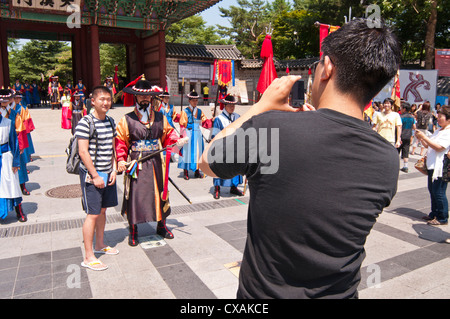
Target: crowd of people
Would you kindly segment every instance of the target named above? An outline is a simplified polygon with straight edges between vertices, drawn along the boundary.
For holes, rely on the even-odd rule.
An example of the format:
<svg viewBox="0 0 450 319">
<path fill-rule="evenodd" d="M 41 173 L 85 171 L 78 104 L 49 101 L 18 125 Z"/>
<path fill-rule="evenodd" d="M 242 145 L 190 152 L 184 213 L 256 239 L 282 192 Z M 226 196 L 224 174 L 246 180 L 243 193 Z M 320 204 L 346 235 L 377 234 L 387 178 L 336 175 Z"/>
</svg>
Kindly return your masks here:
<svg viewBox="0 0 450 319">
<path fill-rule="evenodd" d="M 400 112 L 394 112 L 394 104 L 392 99 L 386 98 L 383 103 L 373 102 L 375 111 L 372 120 L 373 128 L 390 143 L 397 148 L 403 162 L 403 166 L 400 170 L 405 173 L 409 172 L 408 163 L 409 155 L 416 155 L 416 149 L 420 149 L 419 155 L 425 158 L 428 177 L 428 188 L 431 200 L 431 212 L 423 219 L 430 225 L 448 225 L 448 201 L 446 195 L 447 181 L 448 183 L 447 171 L 448 159 L 450 159 L 450 137 L 448 128 L 447 118 L 450 119 L 450 110 L 449 106 L 442 106 L 438 103 L 433 111 L 428 100 L 418 106 L 415 104 L 410 105 L 409 102 L 401 101 L 401 105 Z"/>
<path fill-rule="evenodd" d="M 354 19 L 326 37 L 322 44 L 322 57 L 315 66 L 312 88 L 312 107 L 294 108 L 288 104 L 290 91 L 299 77 L 289 76 L 275 79 L 256 104 L 240 116 L 235 113 L 236 99 L 229 95 L 221 99 L 222 113 L 209 119 L 198 107 L 199 94 L 193 90 L 187 95 L 190 104 L 178 114 L 169 101 L 171 95 L 143 78 L 122 90 L 134 98 L 134 108 L 117 122 L 106 114 L 113 104 L 114 88 L 103 85 L 93 88 L 89 99 L 91 111 L 85 106 L 86 91 L 62 88 L 54 76 L 48 88 L 53 108 L 62 106 L 62 128 L 71 130 L 77 140 L 81 162 L 79 175 L 82 192 L 82 205 L 87 215 L 82 229 L 85 251 L 82 266 L 97 271 L 109 268 L 95 254 L 118 255 L 119 251 L 103 242 L 107 208 L 118 205 L 116 182 L 117 174 L 125 174 L 124 191 L 121 212 L 127 217 L 129 230 L 128 245 L 139 245 L 138 224 L 157 221 L 156 233 L 167 240 L 175 237 L 165 222 L 171 212 L 168 194 L 169 164 L 178 155 L 177 168 L 183 170 L 183 179 L 213 177 L 214 199 L 220 198 L 221 187 L 230 187 L 230 192 L 238 196 L 244 195 L 237 187 L 246 175 L 250 190 L 248 214 L 247 240 L 240 272 L 237 296 L 241 298 L 358 298 L 359 271 L 365 256 L 364 244 L 378 216 L 391 202 L 396 192 L 399 171 L 408 172 L 409 146 L 418 147 L 427 155 L 428 184 L 431 200 L 431 212 L 425 218 L 429 225 L 447 225 L 448 211 L 444 158 L 450 156 L 450 106 L 443 106 L 433 115 L 427 102 L 415 109 L 403 101 L 400 114 L 393 110 L 393 101 L 388 99 L 374 106 L 379 108 L 372 119 L 372 127 L 363 121 L 364 108 L 396 73 L 400 65 L 401 48 L 391 29 L 383 24 L 378 28 L 369 27 L 364 19 Z M 8 180 L 11 194 L 0 200 L 1 213 L 13 207 L 20 207 L 21 193 L 18 169 L 32 123 L 21 117 L 15 107 L 9 106 L 18 91 L 2 90 L 0 96 L 2 108 L 0 118 L 0 143 L 2 147 L 2 164 L 14 168 L 5 175 L 2 170 L 0 190 Z M 274 173 L 266 173 L 268 164 L 260 157 L 260 147 L 268 154 L 276 151 L 280 165 Z M 252 146 L 238 135 L 252 129 L 260 142 Z M 276 147 L 260 136 L 263 132 L 279 136 Z M 201 127 L 213 130 L 211 141 L 207 141 L 202 133 Z M 25 222 L 26 216 L 16 208 L 18 219 Z M 399 164 L 399 152 L 403 161 L 403 168 Z M 177 121 L 180 131 L 174 126 Z"/>
</svg>

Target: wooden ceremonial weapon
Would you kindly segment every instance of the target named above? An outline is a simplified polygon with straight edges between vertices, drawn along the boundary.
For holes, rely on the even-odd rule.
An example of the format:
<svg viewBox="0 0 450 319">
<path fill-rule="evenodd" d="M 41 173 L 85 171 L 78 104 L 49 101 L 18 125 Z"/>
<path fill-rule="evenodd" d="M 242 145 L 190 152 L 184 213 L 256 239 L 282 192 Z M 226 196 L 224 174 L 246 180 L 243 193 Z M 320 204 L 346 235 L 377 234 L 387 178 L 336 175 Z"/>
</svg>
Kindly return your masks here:
<svg viewBox="0 0 450 319">
<path fill-rule="evenodd" d="M 172 184 L 179 192 L 191 205 L 192 203 L 188 196 L 176 185 L 170 177 L 169 176 L 169 180 Z"/>
</svg>

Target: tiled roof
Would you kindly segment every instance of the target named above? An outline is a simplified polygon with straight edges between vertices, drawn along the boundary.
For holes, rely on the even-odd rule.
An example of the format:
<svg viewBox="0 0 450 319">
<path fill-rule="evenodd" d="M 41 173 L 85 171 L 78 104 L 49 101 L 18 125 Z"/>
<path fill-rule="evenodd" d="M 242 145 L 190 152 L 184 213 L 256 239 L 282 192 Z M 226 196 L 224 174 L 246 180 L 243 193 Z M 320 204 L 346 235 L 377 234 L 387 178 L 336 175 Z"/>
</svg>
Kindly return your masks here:
<svg viewBox="0 0 450 319">
<path fill-rule="evenodd" d="M 288 65 L 290 69 L 306 68 L 319 59 L 318 57 L 314 58 L 309 58 L 294 60 L 278 60 L 274 58 L 275 69 L 283 70 L 287 68 Z M 241 67 L 245 69 L 249 69 L 262 68 L 263 64 L 263 59 L 246 59 L 241 61 Z"/>
<path fill-rule="evenodd" d="M 450 96 L 450 77 L 442 77 L 438 79 L 437 84 L 437 95 L 446 96 Z"/>
<path fill-rule="evenodd" d="M 170 43 L 166 43 L 166 51 L 167 57 L 199 58 L 214 59 L 224 59 L 241 60 L 244 58 L 236 47 L 235 45 L 194 45 L 188 44 Z"/>
</svg>

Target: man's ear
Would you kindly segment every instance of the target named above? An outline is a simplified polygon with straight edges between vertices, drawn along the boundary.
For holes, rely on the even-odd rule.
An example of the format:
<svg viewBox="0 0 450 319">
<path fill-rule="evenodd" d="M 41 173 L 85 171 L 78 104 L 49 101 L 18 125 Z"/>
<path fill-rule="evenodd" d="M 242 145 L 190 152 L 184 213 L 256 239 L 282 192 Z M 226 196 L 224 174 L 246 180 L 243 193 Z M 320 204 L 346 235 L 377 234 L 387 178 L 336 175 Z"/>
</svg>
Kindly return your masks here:
<svg viewBox="0 0 450 319">
<path fill-rule="evenodd" d="M 323 71 L 321 75 L 321 80 L 329 80 L 334 72 L 335 72 L 335 67 L 330 58 L 328 57 L 330 56 L 324 56 L 323 69 Z"/>
</svg>

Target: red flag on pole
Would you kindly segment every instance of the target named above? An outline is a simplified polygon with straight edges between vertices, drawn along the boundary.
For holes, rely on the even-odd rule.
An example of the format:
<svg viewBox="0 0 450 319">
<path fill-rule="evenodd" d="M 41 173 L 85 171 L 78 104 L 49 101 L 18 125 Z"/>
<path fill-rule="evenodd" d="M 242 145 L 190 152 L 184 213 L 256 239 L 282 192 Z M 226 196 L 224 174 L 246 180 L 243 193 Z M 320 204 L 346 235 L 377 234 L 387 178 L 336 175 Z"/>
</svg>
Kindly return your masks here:
<svg viewBox="0 0 450 319">
<path fill-rule="evenodd" d="M 114 80 L 113 78 L 114 83 L 118 86 L 119 85 L 118 76 L 118 65 L 115 65 L 115 69 Z"/>
<path fill-rule="evenodd" d="M 400 93 L 399 73 L 399 71 L 398 69 L 397 73 L 394 78 L 394 84 L 392 89 L 391 98 L 394 102 L 394 108 L 397 113 L 400 109 L 401 100 Z"/>
<path fill-rule="evenodd" d="M 261 74 L 258 82 L 257 89 L 262 95 L 266 89 L 277 76 L 275 66 L 273 60 L 273 49 L 271 39 L 271 34 L 266 34 L 265 38 L 262 45 L 261 53 L 261 57 L 264 61 Z"/>
</svg>

